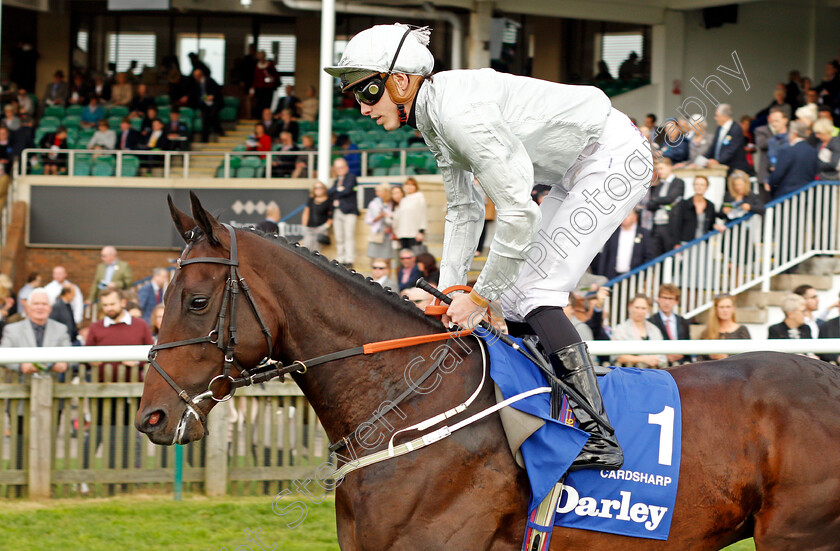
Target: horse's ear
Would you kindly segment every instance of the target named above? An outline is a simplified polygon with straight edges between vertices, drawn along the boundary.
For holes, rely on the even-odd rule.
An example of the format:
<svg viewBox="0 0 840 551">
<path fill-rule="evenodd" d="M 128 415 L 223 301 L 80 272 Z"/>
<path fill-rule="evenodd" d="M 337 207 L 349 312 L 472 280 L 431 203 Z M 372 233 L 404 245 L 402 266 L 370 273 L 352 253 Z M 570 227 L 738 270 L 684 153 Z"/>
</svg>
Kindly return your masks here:
<svg viewBox="0 0 840 551">
<path fill-rule="evenodd" d="M 186 241 L 188 241 L 187 233 L 195 227 L 196 223 L 190 216 L 176 208 L 172 199 L 171 195 L 168 195 L 168 203 L 171 215 L 176 228 L 181 236 Z"/>
<path fill-rule="evenodd" d="M 223 229 L 222 225 L 210 214 L 204 209 L 195 193 L 190 191 L 191 206 L 193 217 L 197 225 L 206 235 L 210 244 L 214 246 L 219 246 L 220 242 L 218 236 Z"/>
</svg>

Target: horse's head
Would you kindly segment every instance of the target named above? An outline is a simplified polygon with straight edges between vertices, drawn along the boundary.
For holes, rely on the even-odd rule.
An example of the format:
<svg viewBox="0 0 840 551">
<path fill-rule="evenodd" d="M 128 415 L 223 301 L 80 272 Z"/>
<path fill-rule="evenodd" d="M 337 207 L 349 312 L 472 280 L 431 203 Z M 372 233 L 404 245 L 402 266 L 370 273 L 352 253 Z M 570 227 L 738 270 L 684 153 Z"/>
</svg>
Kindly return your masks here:
<svg viewBox="0 0 840 551">
<path fill-rule="evenodd" d="M 149 355 L 151 363 L 135 423 L 155 444 L 185 443 L 202 438 L 206 433 L 205 418 L 216 403 L 229 397 L 232 391 L 230 381 L 244 369 L 250 369 L 271 356 L 279 322 L 276 312 L 269 311 L 271 293 L 252 267 L 239 265 L 243 255 L 259 236 L 242 233 L 238 237 L 231 227 L 220 223 L 202 207 L 197 197 L 191 193 L 192 217 L 175 208 L 170 197 L 169 206 L 175 226 L 187 244 L 178 261 L 178 268 L 164 296 L 165 310 L 157 344 Z"/>
</svg>

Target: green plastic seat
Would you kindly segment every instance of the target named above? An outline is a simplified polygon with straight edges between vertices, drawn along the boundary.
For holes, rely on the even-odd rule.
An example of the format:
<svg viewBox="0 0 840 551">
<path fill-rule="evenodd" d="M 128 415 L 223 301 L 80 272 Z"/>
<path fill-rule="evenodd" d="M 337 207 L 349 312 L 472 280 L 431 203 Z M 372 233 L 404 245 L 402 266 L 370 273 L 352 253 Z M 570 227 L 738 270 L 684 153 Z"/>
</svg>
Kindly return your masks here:
<svg viewBox="0 0 840 551">
<path fill-rule="evenodd" d="M 108 108 L 107 113 L 109 117 L 121 117 L 128 116 L 129 112 L 128 107 L 122 106 L 112 106 Z"/>
<path fill-rule="evenodd" d="M 156 105 L 161 106 L 170 104 L 170 100 L 169 95 L 165 94 L 163 94 L 156 97 L 155 100 Z"/>
<path fill-rule="evenodd" d="M 123 117 L 115 116 L 109 116 L 107 120 L 108 120 L 108 124 L 110 129 L 117 131 L 119 131 L 122 118 Z"/>
<path fill-rule="evenodd" d="M 158 108 L 158 114 L 159 118 L 169 120 L 170 115 L 171 111 L 171 109 L 168 105 L 166 106 L 162 106 Z"/>
<path fill-rule="evenodd" d="M 237 113 L 239 108 L 240 102 L 239 98 L 232 96 L 225 96 L 223 99 L 223 103 L 224 107 L 231 107 L 237 110 Z"/>
<path fill-rule="evenodd" d="M 249 166 L 243 166 L 238 168 L 236 172 L 236 178 L 256 178 L 256 168 Z"/>
<path fill-rule="evenodd" d="M 74 164 L 73 176 L 91 176 L 91 167 L 90 163 L 83 163 L 76 161 Z"/>
<path fill-rule="evenodd" d="M 59 105 L 50 106 L 46 107 L 44 113 L 44 117 L 51 117 L 62 118 L 65 114 L 65 108 Z"/>
<path fill-rule="evenodd" d="M 219 115 L 220 121 L 236 121 L 238 117 L 238 109 L 230 106 L 225 106 L 220 110 Z"/>
<path fill-rule="evenodd" d="M 103 162 L 98 158 L 93 165 L 92 174 L 95 177 L 112 177 L 114 174 L 114 168 L 112 164 L 107 162 Z"/>
<path fill-rule="evenodd" d="M 66 115 L 62 121 L 62 125 L 69 129 L 73 128 L 74 129 L 79 129 L 81 122 L 81 117 L 77 115 Z"/>
<path fill-rule="evenodd" d="M 264 166 L 265 161 L 256 156 L 245 156 L 242 161 L 241 167 L 249 167 L 258 168 Z"/>
<path fill-rule="evenodd" d="M 180 107 L 181 120 L 188 119 L 192 120 L 192 119 L 196 118 L 195 110 L 189 107 Z"/>
<path fill-rule="evenodd" d="M 65 110 L 65 116 L 73 115 L 77 116 L 81 116 L 84 110 L 84 107 L 79 105 L 70 105 Z"/>
</svg>

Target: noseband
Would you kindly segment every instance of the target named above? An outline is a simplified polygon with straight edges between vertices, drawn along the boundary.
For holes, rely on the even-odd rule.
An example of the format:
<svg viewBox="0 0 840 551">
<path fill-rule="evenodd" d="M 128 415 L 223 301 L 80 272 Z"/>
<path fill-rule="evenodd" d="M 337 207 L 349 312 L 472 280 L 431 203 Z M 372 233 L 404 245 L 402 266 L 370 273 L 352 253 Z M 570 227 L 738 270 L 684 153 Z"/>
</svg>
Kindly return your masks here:
<svg viewBox="0 0 840 551">
<path fill-rule="evenodd" d="M 237 382 L 256 378 L 257 374 L 251 374 L 235 360 L 234 352 L 237 341 L 236 312 L 238 295 L 242 292 L 259 324 L 267 345 L 267 354 L 254 369 L 262 370 L 259 375 L 267 376 L 280 363 L 270 358 L 273 348 L 271 332 L 264 321 L 248 286 L 239 271 L 236 234 L 233 228 L 227 224 L 221 224 L 228 230 L 230 237 L 230 258 L 210 257 L 186 258 L 198 236 L 195 230 L 186 233 L 187 245 L 177 261 L 177 269 L 182 269 L 185 265 L 203 263 L 223 264 L 230 267 L 230 273 L 226 282 L 224 293 L 215 328 L 206 336 L 155 345 L 150 349 L 148 361 L 186 404 L 189 411 L 196 415 L 202 424 L 206 424 L 204 415 L 193 406 L 197 403 L 210 398 L 217 402 L 228 401 L 233 395 L 236 388 L 255 381 L 237 384 Z M 215 376 L 208 384 L 207 390 L 192 397 L 174 381 L 156 361 L 157 351 L 201 343 L 211 343 L 224 352 L 222 374 Z M 215 385 L 221 385 L 225 380 L 229 383 L 229 392 L 221 397 L 217 397 L 213 389 Z M 230 376 L 230 372 L 232 367 L 236 368 L 240 376 L 237 380 Z M 225 318 L 229 318 L 227 330 L 227 339 L 220 338 L 225 330 Z M 265 372 L 265 367 L 272 368 Z"/>
</svg>

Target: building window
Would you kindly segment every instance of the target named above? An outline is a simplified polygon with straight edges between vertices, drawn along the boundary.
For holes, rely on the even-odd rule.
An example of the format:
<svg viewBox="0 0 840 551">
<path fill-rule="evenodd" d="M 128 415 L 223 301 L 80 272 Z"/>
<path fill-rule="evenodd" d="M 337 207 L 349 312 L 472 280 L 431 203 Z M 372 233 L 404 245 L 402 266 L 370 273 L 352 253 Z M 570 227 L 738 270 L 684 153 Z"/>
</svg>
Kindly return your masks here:
<svg viewBox="0 0 840 551">
<path fill-rule="evenodd" d="M 286 93 L 281 91 L 286 85 L 290 85 L 294 86 L 295 82 L 294 74 L 296 65 L 296 37 L 293 35 L 269 35 L 267 34 L 258 36 L 257 45 L 257 50 L 266 52 L 267 59 L 273 61 L 277 70 L 280 74 L 280 82 L 281 96 Z M 248 35 L 246 43 L 246 51 L 253 43 L 254 39 L 253 35 Z"/>
<path fill-rule="evenodd" d="M 135 75 L 140 75 L 144 67 L 153 67 L 157 66 L 156 57 L 156 34 L 128 33 L 108 33 L 108 48 L 107 57 L 109 63 L 116 63 L 116 72 L 124 72 L 128 70 L 132 61 L 137 61 L 136 66 L 132 71 Z M 81 39 L 81 32 L 79 32 L 79 42 Z"/>
<path fill-rule="evenodd" d="M 89 36 L 88 31 L 79 30 L 77 33 L 76 45 L 81 51 L 86 53 L 88 52 Z"/>
<path fill-rule="evenodd" d="M 629 58 L 630 54 L 634 52 L 638 55 L 640 61 L 643 56 L 644 37 L 642 33 L 636 32 L 627 32 L 625 33 L 606 33 L 600 36 L 600 40 L 596 44 L 599 55 L 596 56 L 596 66 L 598 60 L 604 60 L 612 77 L 617 79 L 619 76 L 619 69 L 622 63 Z"/>
</svg>

